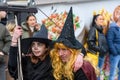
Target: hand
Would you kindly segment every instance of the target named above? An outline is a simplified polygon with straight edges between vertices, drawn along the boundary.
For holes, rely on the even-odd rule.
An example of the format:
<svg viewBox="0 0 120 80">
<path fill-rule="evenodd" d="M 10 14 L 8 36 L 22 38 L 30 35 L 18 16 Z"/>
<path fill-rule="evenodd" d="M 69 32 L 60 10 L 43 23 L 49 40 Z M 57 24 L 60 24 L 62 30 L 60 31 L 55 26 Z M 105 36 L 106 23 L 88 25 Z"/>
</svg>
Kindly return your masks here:
<svg viewBox="0 0 120 80">
<path fill-rule="evenodd" d="M 0 56 L 3 56 L 5 54 L 2 52 L 0 52 Z"/>
<path fill-rule="evenodd" d="M 83 56 L 80 54 L 78 54 L 77 58 L 74 64 L 74 72 L 75 72 L 81 68 L 83 64 Z"/>
<path fill-rule="evenodd" d="M 17 42 L 18 38 L 20 38 L 20 37 L 22 34 L 22 28 L 20 26 L 16 26 L 14 29 L 12 40 L 12 41 Z"/>
<path fill-rule="evenodd" d="M 38 30 L 36 31 L 40 30 L 40 24 L 36 23 L 35 26 L 35 30 Z"/>
</svg>

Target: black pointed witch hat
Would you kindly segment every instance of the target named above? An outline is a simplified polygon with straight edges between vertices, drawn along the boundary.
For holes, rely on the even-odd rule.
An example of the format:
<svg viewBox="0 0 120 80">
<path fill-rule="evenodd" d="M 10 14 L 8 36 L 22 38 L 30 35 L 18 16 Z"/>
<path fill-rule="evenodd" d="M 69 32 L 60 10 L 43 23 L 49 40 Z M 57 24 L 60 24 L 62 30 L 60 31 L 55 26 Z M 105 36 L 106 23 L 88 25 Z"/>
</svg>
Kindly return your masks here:
<svg viewBox="0 0 120 80">
<path fill-rule="evenodd" d="M 22 53 L 25 53 L 23 54 L 27 53 L 30 47 L 32 42 L 35 41 L 42 43 L 44 43 L 48 45 L 51 43 L 51 40 L 48 39 L 48 30 L 46 28 L 44 24 L 42 24 L 41 28 L 38 32 L 34 33 L 32 37 L 28 38 L 22 39 L 21 43 L 22 45 L 21 44 L 22 49 Z"/>
<path fill-rule="evenodd" d="M 56 42 L 61 43 L 63 43 L 65 46 L 76 49 L 81 49 L 82 45 L 81 44 L 78 40 L 76 40 L 74 32 L 73 18 L 72 9 L 72 7 L 71 7 L 65 22 L 64 26 L 60 35 L 56 41 Z"/>
</svg>

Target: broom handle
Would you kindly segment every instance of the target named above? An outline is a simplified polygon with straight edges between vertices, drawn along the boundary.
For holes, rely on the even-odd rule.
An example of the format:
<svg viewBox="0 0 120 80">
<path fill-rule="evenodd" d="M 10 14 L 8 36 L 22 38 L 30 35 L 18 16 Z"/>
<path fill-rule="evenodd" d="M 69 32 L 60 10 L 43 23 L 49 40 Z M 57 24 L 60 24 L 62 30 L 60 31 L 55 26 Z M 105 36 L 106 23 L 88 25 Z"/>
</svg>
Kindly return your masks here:
<svg viewBox="0 0 120 80">
<path fill-rule="evenodd" d="M 21 38 L 18 38 L 18 48 L 17 61 L 18 67 L 17 65 L 18 69 L 18 80 L 23 80 L 22 65 L 21 60 Z M 15 14 L 15 21 L 16 27 L 18 25 L 17 16 Z"/>
</svg>

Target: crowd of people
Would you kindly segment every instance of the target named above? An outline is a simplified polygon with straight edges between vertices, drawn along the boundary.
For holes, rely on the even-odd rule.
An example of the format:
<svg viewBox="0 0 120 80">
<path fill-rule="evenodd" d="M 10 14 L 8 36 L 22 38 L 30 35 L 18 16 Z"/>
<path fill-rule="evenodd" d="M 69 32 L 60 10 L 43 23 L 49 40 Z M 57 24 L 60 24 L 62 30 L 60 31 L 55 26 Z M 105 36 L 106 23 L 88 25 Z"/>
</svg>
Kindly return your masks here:
<svg viewBox="0 0 120 80">
<path fill-rule="evenodd" d="M 29 14 L 24 22 L 21 23 L 21 26 L 15 25 L 15 21 L 14 20 L 11 22 L 7 23 L 6 28 L 4 24 L 0 23 L 0 54 L 0 80 L 6 80 L 5 72 L 6 66 L 6 56 L 8 56 L 9 57 L 7 67 L 10 74 L 10 76 L 14 78 L 14 80 L 17 80 L 19 76 L 18 73 L 18 64 L 17 60 L 18 48 L 18 40 L 21 36 L 21 47 L 22 63 L 21 61 L 22 66 L 23 80 L 105 80 L 101 78 L 101 77 L 106 56 L 109 55 L 110 71 L 109 78 L 108 76 L 107 80 L 115 80 L 116 73 L 118 75 L 117 80 L 120 80 L 120 27 L 120 6 L 117 6 L 114 11 L 113 14 L 113 19 L 108 26 L 109 26 L 108 30 L 104 33 L 104 28 L 103 23 L 104 19 L 102 15 L 98 14 L 93 16 L 93 18 L 87 38 L 86 44 L 88 45 L 87 48 L 81 43 L 76 39 L 74 31 L 73 19 L 72 6 L 70 9 L 68 14 L 64 25 L 60 35 L 56 41 L 49 40 L 49 36 L 48 31 L 45 25 L 37 23 L 37 20 L 34 14 Z M 7 13 L 4 11 L 0 11 L 0 19 L 5 18 Z M 99 72 L 95 72 L 97 71 L 97 68 Z"/>
</svg>

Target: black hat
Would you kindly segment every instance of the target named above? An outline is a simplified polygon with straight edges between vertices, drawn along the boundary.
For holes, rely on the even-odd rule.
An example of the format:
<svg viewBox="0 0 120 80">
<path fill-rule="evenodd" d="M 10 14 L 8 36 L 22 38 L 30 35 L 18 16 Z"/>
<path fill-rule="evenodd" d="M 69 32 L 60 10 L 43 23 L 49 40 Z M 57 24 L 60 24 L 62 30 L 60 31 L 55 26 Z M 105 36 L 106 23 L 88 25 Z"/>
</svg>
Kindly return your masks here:
<svg viewBox="0 0 120 80">
<path fill-rule="evenodd" d="M 48 31 L 45 26 L 46 25 L 42 25 L 40 30 L 39 31 L 34 33 L 32 37 L 28 38 L 22 39 L 21 44 L 22 44 L 21 49 L 22 47 L 22 53 L 27 53 L 30 47 L 32 42 L 35 41 L 36 41 L 47 44 L 48 46 L 50 44 L 51 40 L 48 39 Z"/>
<path fill-rule="evenodd" d="M 61 43 L 63 43 L 65 46 L 76 49 L 81 49 L 82 45 L 81 44 L 78 40 L 76 40 L 74 32 L 73 18 L 72 9 L 72 7 L 71 7 L 65 22 L 64 26 L 60 35 L 56 41 L 56 42 Z"/>
</svg>

